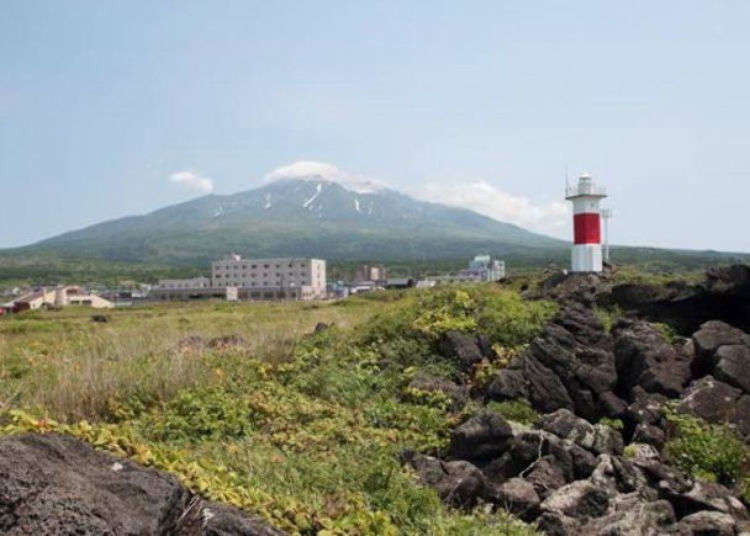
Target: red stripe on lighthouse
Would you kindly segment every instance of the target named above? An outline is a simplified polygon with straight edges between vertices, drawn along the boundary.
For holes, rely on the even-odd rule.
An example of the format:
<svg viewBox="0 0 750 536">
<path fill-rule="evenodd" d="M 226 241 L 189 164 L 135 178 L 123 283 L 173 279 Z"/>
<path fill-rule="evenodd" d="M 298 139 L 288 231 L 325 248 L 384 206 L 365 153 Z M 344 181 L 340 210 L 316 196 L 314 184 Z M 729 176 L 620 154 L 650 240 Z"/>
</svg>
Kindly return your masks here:
<svg viewBox="0 0 750 536">
<path fill-rule="evenodd" d="M 597 213 L 580 213 L 574 215 L 574 244 L 597 244 L 601 243 L 600 215 Z"/>
</svg>

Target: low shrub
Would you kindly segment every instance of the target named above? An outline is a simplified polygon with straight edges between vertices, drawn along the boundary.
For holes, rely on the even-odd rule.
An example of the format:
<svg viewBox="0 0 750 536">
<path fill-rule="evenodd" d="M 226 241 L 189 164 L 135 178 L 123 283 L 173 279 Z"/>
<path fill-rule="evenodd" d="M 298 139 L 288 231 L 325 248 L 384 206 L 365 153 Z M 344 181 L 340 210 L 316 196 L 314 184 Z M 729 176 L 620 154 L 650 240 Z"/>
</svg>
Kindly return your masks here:
<svg viewBox="0 0 750 536">
<path fill-rule="evenodd" d="M 666 417 L 669 424 L 671 437 L 665 446 L 664 452 L 668 460 L 685 471 L 696 477 L 716 481 L 730 487 L 742 484 L 750 468 L 750 448 L 745 445 L 735 432 L 725 425 L 711 424 L 692 416 L 678 413 L 671 408 L 666 411 Z"/>
<path fill-rule="evenodd" d="M 539 421 L 540 416 L 530 405 L 526 400 L 518 399 L 514 400 L 500 402 L 492 401 L 487 405 L 489 409 L 502 415 L 508 420 L 531 426 L 535 425 Z"/>
</svg>

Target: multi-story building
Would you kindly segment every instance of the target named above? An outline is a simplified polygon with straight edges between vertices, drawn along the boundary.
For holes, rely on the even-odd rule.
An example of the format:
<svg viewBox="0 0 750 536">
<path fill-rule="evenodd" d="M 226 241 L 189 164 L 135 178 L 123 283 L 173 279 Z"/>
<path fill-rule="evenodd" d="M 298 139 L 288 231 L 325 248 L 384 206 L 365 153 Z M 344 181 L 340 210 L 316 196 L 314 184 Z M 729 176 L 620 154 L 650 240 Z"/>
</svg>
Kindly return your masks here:
<svg viewBox="0 0 750 536">
<path fill-rule="evenodd" d="M 302 299 L 317 299 L 326 297 L 326 260 L 307 258 L 290 258 L 244 259 L 238 255 L 233 254 L 225 258 L 212 263 L 211 286 L 215 288 L 238 287 L 241 296 L 247 294 L 252 299 L 256 293 L 259 297 L 265 294 L 289 291 L 295 294 L 299 294 Z"/>
<path fill-rule="evenodd" d="M 158 281 L 157 288 L 162 289 L 188 289 L 209 288 L 211 285 L 211 280 L 203 276 L 185 279 L 162 279 Z"/>
<path fill-rule="evenodd" d="M 355 275 L 354 282 L 371 281 L 378 282 L 387 280 L 387 272 L 385 267 L 381 265 L 376 265 L 364 264 L 359 267 Z"/>
</svg>

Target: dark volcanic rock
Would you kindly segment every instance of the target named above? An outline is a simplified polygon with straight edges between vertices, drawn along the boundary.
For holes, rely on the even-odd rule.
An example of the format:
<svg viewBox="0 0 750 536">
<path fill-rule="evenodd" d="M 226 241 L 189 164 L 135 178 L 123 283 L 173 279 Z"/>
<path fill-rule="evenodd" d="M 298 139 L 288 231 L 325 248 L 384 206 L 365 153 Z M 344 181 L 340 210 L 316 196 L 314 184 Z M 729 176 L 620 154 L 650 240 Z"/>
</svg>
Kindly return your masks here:
<svg viewBox="0 0 750 536">
<path fill-rule="evenodd" d="M 258 520 L 231 508 L 204 502 L 183 488 L 174 477 L 152 469 L 143 468 L 129 461 L 96 451 L 76 439 L 55 434 L 11 436 L 0 439 L 0 532 L 9 535 L 46 534 L 64 534 L 132 536 L 173 534 L 179 536 L 238 534 L 250 536 L 269 536 L 282 534 Z M 190 511 L 201 523 L 186 523 Z M 222 526 L 242 527 L 242 531 L 228 532 Z"/>
<path fill-rule="evenodd" d="M 744 520 L 748 518 L 747 511 L 744 505 L 725 487 L 716 483 L 697 481 L 689 490 L 676 496 L 669 498 L 680 516 L 686 515 L 704 510 L 716 511 L 731 515 L 737 519 Z"/>
<path fill-rule="evenodd" d="M 528 397 L 528 392 L 526 386 L 526 380 L 522 370 L 512 369 L 507 368 L 500 371 L 489 387 L 487 394 L 490 399 L 499 401 L 520 399 L 524 399 Z"/>
<path fill-rule="evenodd" d="M 666 441 L 666 434 L 662 429 L 656 426 L 648 424 L 638 424 L 635 429 L 632 439 L 633 442 L 648 444 L 653 446 L 660 451 Z"/>
<path fill-rule="evenodd" d="M 513 436 L 512 429 L 500 414 L 488 410 L 473 417 L 455 429 L 451 432 L 450 455 L 455 458 L 473 460 L 482 460 L 498 456 L 504 452 L 509 441 Z"/>
<path fill-rule="evenodd" d="M 416 470 L 424 484 L 434 488 L 445 503 L 457 507 L 470 507 L 475 505 L 479 499 L 490 501 L 495 499 L 495 491 L 481 471 L 471 463 L 463 461 L 444 462 L 436 458 L 407 451 L 404 455 L 404 461 L 412 466 Z"/>
<path fill-rule="evenodd" d="M 579 518 L 596 517 L 602 516 L 608 509 L 610 496 L 608 492 L 587 480 L 580 480 L 561 487 L 548 496 L 542 503 L 540 507 L 543 512 L 550 512 L 559 513 L 569 517 Z"/>
<path fill-rule="evenodd" d="M 679 412 L 691 413 L 711 423 L 732 422 L 743 416 L 738 414 L 738 408 L 736 403 L 739 399 L 742 392 L 738 389 L 717 380 L 711 376 L 707 376 L 690 385 L 684 394 L 677 408 Z"/>
<path fill-rule="evenodd" d="M 463 369 L 468 369 L 482 360 L 483 356 L 477 337 L 458 331 L 453 330 L 447 332 L 442 335 L 439 341 L 439 347 L 441 352 L 444 356 L 455 360 Z"/>
<path fill-rule="evenodd" d="M 611 338 L 591 309 L 577 302 L 572 301 L 566 303 L 556 316 L 544 329 L 543 333 L 532 342 L 528 350 L 524 353 L 506 369 L 500 372 L 488 390 L 488 397 L 495 400 L 502 400 L 526 397 L 537 411 L 548 413 L 562 408 L 568 409 L 589 420 L 597 420 L 603 416 L 613 417 L 622 414 L 627 404 L 614 394 L 617 378 Z"/>
<path fill-rule="evenodd" d="M 577 417 L 570 411 L 562 409 L 550 414 L 546 415 L 541 418 L 538 424 L 540 428 L 561 438 L 570 440 L 580 446 L 597 454 L 621 454 L 623 449 L 623 441 L 619 432 L 605 425 L 593 425 L 583 419 Z"/>
<path fill-rule="evenodd" d="M 567 481 L 564 474 L 563 469 L 559 466 L 558 461 L 554 456 L 545 456 L 532 464 L 527 472 L 522 473 L 526 480 L 533 485 L 538 495 L 543 498 L 549 496 L 552 492 L 565 485 Z"/>
<path fill-rule="evenodd" d="M 636 385 L 641 386 L 646 392 L 659 393 L 671 398 L 679 397 L 691 378 L 690 360 L 677 352 L 675 348 L 667 342 L 663 334 L 650 324 L 642 322 L 620 322 L 615 329 L 615 342 L 614 351 L 618 376 L 618 389 L 629 394 Z"/>
<path fill-rule="evenodd" d="M 513 478 L 501 485 L 497 491 L 497 503 L 506 510 L 518 516 L 522 519 L 529 521 L 537 517 L 539 513 L 538 509 L 541 501 L 533 485 L 529 482 L 521 478 Z"/>
<path fill-rule="evenodd" d="M 691 333 L 697 330 L 703 322 L 719 319 L 747 331 L 750 330 L 750 267 L 745 265 L 709 269 L 706 274 L 706 280 L 703 284 L 691 285 L 678 281 L 662 285 L 627 284 L 615 286 L 609 294 L 600 295 L 598 301 L 604 305 L 617 305 L 628 313 L 636 313 L 651 321 L 666 322 L 679 328 L 682 333 Z"/>
<path fill-rule="evenodd" d="M 718 379 L 741 389 L 746 393 L 750 393 L 750 347 L 742 345 L 726 345 L 720 347 L 716 352 L 714 358 L 717 362 L 712 374 Z"/>
<path fill-rule="evenodd" d="M 670 526 L 675 520 L 675 514 L 669 502 L 661 500 L 646 502 L 636 493 L 618 495 L 610 501 L 610 507 L 607 513 L 600 517 L 588 520 L 582 524 L 574 534 L 582 535 L 613 536 L 664 536 Z"/>
<path fill-rule="evenodd" d="M 574 403 L 560 379 L 554 372 L 542 364 L 533 355 L 525 355 L 523 361 L 523 373 L 528 383 L 529 400 L 534 408 L 541 412 L 550 412 L 562 408 L 570 409 L 574 407 Z"/>
<path fill-rule="evenodd" d="M 730 345 L 743 345 L 750 346 L 750 337 L 744 332 L 721 321 L 708 321 L 701 325 L 700 329 L 693 334 L 692 338 L 696 353 L 696 358 L 693 365 L 694 373 L 698 376 L 709 373 L 712 371 L 717 362 L 715 355 L 721 346 Z"/>
<path fill-rule="evenodd" d="M 737 527 L 735 520 L 729 515 L 720 512 L 712 511 L 701 511 L 683 518 L 669 533 L 675 536 L 735 536 Z"/>
</svg>

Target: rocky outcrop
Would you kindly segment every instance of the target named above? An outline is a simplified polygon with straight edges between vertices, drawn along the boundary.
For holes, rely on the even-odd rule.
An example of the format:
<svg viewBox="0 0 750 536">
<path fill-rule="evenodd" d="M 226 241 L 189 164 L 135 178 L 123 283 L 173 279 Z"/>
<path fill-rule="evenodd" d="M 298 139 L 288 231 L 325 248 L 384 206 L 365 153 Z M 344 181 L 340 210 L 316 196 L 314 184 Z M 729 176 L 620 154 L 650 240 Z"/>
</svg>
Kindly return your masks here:
<svg viewBox="0 0 750 536">
<path fill-rule="evenodd" d="M 692 333 L 707 321 L 720 319 L 745 331 L 750 331 L 750 267 L 746 264 L 708 269 L 704 283 L 692 285 L 678 281 L 663 285 L 639 284 L 627 284 L 615 285 L 610 292 L 599 292 L 597 300 L 602 305 L 617 305 L 626 312 L 633 312 L 650 321 L 666 322 L 679 327 L 682 333 Z"/>
<path fill-rule="evenodd" d="M 652 325 L 643 321 L 621 321 L 614 327 L 614 350 L 618 381 L 618 389 L 622 395 L 629 399 L 633 398 L 632 390 L 637 384 L 647 393 L 658 393 L 671 398 L 679 397 L 691 379 L 691 365 L 694 355 L 683 346 L 681 352 L 667 341 L 663 334 Z"/>
<path fill-rule="evenodd" d="M 283 534 L 259 519 L 233 508 L 204 501 L 181 486 L 173 476 L 100 452 L 73 438 L 55 434 L 31 434 L 0 438 L 0 533 L 8 535 L 49 534 L 69 534 L 127 536 L 165 535 L 188 536 L 277 536 Z"/>
<path fill-rule="evenodd" d="M 495 500 L 496 492 L 482 472 L 470 462 L 462 461 L 445 462 L 437 458 L 416 453 L 412 451 L 408 451 L 402 454 L 402 461 L 412 467 L 419 476 L 422 483 L 435 489 L 440 497 L 445 503 L 455 507 L 472 508 L 479 500 L 490 501 Z"/>
<path fill-rule="evenodd" d="M 485 357 L 490 356 L 493 352 L 484 338 L 480 336 L 470 335 L 460 331 L 450 330 L 441 335 L 438 345 L 441 354 L 448 358 L 453 360 L 462 370 L 468 370 L 474 365 L 478 363 Z"/>
<path fill-rule="evenodd" d="M 482 460 L 495 457 L 505 451 L 509 439 L 513 437 L 512 429 L 501 415 L 488 410 L 473 417 L 452 431 L 450 446 L 450 455 L 455 458 L 473 460 Z"/>
<path fill-rule="evenodd" d="M 695 415 L 713 423 L 727 423 L 734 426 L 746 440 L 750 442 L 750 335 L 721 321 L 711 321 L 702 325 L 692 338 L 692 342 L 695 349 L 695 358 L 692 365 L 693 374 L 699 378 L 692 382 L 683 394 L 677 410 Z"/>
<path fill-rule="evenodd" d="M 563 536 L 584 534 L 601 535 L 654 535 L 721 534 L 731 529 L 736 535 L 739 525 L 748 521 L 747 507 L 721 484 L 693 480 L 677 469 L 663 463 L 657 448 L 646 444 L 634 444 L 628 448 L 628 457 L 623 456 L 623 441 L 618 431 L 603 425 L 593 425 L 565 408 L 542 417 L 534 429 L 508 426 L 498 414 L 480 413 L 455 429 L 452 435 L 451 453 L 475 462 L 457 460 L 447 461 L 408 452 L 405 458 L 426 485 L 433 486 L 448 504 L 471 508 L 480 501 L 493 504 L 535 524 L 543 533 Z M 654 426 L 659 423 L 650 406 L 659 401 L 646 394 L 637 401 L 641 408 L 641 425 Z"/>
<path fill-rule="evenodd" d="M 453 430 L 448 462 L 433 459 L 435 463 L 471 462 L 471 468 L 440 466 L 439 493 L 459 484 L 450 473 L 466 474 L 468 484 L 460 488 L 461 504 L 473 505 L 481 500 L 509 510 L 525 520 L 532 520 L 545 534 L 618 536 L 669 535 L 737 535 L 750 526 L 746 504 L 724 485 L 694 479 L 662 460 L 661 451 L 676 429 L 666 418 L 668 405 L 712 423 L 728 423 L 750 442 L 750 337 L 744 330 L 750 317 L 731 323 L 742 285 L 750 285 L 750 269 L 741 268 L 739 284 L 732 283 L 724 276 L 732 270 L 716 272 L 710 282 L 698 288 L 684 284 L 648 287 L 634 285 L 609 288 L 604 276 L 553 276 L 541 286 L 540 295 L 558 300 L 560 311 L 529 346 L 498 374 L 485 393 L 488 400 L 526 399 L 541 415 L 534 428 L 506 424 L 500 415 L 481 412 Z M 663 329 L 635 316 L 625 316 L 608 332 L 594 314 L 593 303 L 605 300 L 630 306 L 647 317 L 676 319 L 662 312 L 680 316 L 678 325 L 696 327 L 691 338 L 667 337 Z M 706 312 L 717 313 L 717 307 L 700 301 L 720 295 L 735 308 L 715 316 L 725 320 L 704 322 Z M 625 424 L 621 432 L 599 422 L 603 416 L 618 418 Z"/>
<path fill-rule="evenodd" d="M 508 368 L 500 372 L 488 389 L 487 395 L 490 399 L 503 400 L 518 398 L 527 398 L 534 408 L 543 413 L 548 413 L 563 408 L 590 420 L 597 420 L 604 416 L 614 417 L 620 414 L 628 405 L 614 393 L 617 382 L 617 374 L 612 346 L 612 339 L 591 309 L 578 302 L 568 302 L 545 328 L 543 333 L 533 341 L 528 350 L 511 362 Z"/>
</svg>

